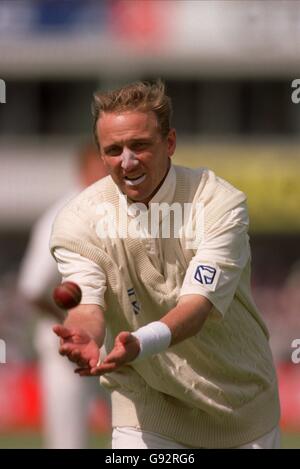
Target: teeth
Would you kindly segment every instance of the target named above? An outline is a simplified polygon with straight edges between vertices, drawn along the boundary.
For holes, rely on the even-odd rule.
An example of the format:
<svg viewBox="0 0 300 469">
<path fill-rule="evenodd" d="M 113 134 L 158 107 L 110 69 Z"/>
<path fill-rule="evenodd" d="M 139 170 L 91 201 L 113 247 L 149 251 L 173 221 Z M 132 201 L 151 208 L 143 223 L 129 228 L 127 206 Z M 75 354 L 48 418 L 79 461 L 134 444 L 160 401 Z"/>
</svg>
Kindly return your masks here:
<svg viewBox="0 0 300 469">
<path fill-rule="evenodd" d="M 131 179 L 125 178 L 125 182 L 127 185 L 134 186 L 139 184 L 144 181 L 144 180 L 146 176 L 144 173 L 143 175 L 142 175 L 136 179 Z"/>
</svg>

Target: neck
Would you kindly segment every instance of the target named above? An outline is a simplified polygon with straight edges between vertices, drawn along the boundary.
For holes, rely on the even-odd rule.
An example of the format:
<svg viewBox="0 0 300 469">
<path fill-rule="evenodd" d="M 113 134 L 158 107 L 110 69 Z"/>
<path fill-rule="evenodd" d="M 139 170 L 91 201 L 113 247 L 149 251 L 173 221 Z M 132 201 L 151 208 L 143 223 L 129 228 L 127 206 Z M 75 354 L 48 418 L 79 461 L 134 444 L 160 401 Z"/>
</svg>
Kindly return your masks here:
<svg viewBox="0 0 300 469">
<path fill-rule="evenodd" d="M 164 176 L 159 184 L 156 188 L 151 194 L 148 198 L 141 202 L 144 204 L 148 207 L 149 205 L 149 203 L 154 196 L 159 190 L 163 184 L 168 174 L 171 164 L 171 162 L 169 158 L 168 166 Z"/>
</svg>

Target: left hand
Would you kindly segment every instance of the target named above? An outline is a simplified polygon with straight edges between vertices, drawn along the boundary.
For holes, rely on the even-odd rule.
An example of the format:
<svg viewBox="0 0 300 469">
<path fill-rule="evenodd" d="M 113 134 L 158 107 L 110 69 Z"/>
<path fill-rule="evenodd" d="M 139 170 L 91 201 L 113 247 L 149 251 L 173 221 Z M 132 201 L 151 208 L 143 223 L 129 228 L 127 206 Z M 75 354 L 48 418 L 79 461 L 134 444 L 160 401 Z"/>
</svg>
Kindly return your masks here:
<svg viewBox="0 0 300 469">
<path fill-rule="evenodd" d="M 95 376 L 100 375 L 114 371 L 123 365 L 128 363 L 136 358 L 140 350 L 139 340 L 129 332 L 122 332 L 118 334 L 115 340 L 114 347 L 104 360 L 104 361 L 97 366 L 93 367 L 85 368 L 78 368 L 74 371 L 81 376 Z"/>
</svg>

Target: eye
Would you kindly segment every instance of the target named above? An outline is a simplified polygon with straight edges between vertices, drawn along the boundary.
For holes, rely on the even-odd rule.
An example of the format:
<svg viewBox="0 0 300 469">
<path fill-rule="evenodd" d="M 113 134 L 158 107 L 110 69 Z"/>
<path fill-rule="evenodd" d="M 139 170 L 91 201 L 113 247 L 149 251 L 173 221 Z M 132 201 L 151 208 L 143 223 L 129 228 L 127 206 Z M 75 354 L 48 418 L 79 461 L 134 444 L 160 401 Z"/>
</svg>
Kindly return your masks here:
<svg viewBox="0 0 300 469">
<path fill-rule="evenodd" d="M 149 142 L 143 141 L 138 141 L 131 144 L 131 150 L 136 151 L 141 151 L 146 150 L 149 146 Z"/>
<path fill-rule="evenodd" d="M 105 155 L 110 156 L 117 156 L 121 155 L 122 151 L 122 148 L 118 146 L 113 146 L 106 149 L 105 150 Z"/>
</svg>

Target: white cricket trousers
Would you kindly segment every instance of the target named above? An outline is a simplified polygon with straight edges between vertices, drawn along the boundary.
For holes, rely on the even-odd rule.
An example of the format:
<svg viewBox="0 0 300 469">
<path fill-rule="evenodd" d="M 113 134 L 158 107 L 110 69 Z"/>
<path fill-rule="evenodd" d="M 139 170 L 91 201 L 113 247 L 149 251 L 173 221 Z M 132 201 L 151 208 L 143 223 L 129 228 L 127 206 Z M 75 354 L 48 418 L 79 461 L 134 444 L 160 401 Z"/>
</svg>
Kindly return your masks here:
<svg viewBox="0 0 300 469">
<path fill-rule="evenodd" d="M 44 447 L 51 449 L 79 449 L 87 447 L 88 425 L 88 404 L 90 397 L 89 383 L 85 380 L 78 377 L 74 372 L 74 365 L 68 361 L 65 357 L 61 357 L 58 352 L 59 344 L 59 340 L 52 331 L 53 320 L 45 318 L 38 321 L 35 338 L 35 342 L 39 355 L 39 369 L 41 381 L 42 399 L 43 429 Z"/>
<path fill-rule="evenodd" d="M 150 432 L 142 431 L 133 427 L 114 427 L 112 435 L 112 449 L 191 449 L 192 447 L 185 446 L 170 439 L 158 434 Z M 280 449 L 280 431 L 278 427 L 275 427 L 272 431 L 254 441 L 236 448 L 235 449 Z"/>
</svg>

